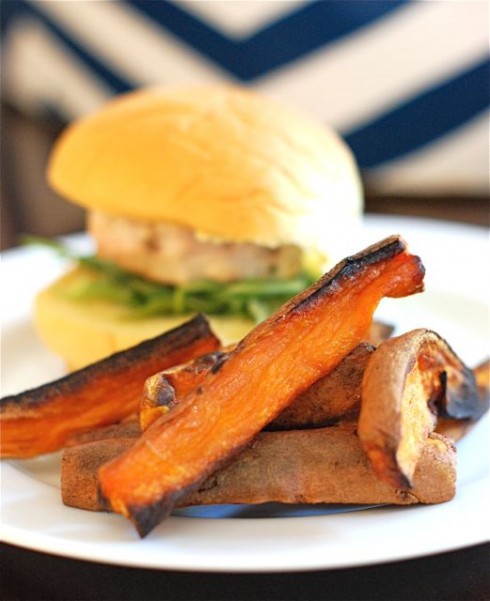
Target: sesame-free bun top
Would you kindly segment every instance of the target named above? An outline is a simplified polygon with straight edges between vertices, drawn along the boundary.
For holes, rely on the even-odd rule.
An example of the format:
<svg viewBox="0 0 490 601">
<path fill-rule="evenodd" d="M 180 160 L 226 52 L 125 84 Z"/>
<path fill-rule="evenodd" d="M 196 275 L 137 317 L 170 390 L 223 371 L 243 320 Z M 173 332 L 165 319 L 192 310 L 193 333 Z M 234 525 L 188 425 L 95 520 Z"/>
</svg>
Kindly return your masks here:
<svg viewBox="0 0 490 601">
<path fill-rule="evenodd" d="M 139 220 L 170 222 L 191 227 L 202 236 L 220 240 L 245 241 L 272 247 L 290 243 L 319 248 L 332 245 L 332 238 L 343 238 L 346 230 L 359 219 L 362 209 L 362 195 L 358 172 L 350 151 L 335 132 L 299 113 L 269 99 L 238 87 L 209 86 L 181 88 L 148 88 L 123 95 L 109 102 L 96 113 L 80 119 L 67 128 L 55 146 L 48 167 L 48 180 L 52 187 L 66 199 L 92 210 Z"/>
</svg>

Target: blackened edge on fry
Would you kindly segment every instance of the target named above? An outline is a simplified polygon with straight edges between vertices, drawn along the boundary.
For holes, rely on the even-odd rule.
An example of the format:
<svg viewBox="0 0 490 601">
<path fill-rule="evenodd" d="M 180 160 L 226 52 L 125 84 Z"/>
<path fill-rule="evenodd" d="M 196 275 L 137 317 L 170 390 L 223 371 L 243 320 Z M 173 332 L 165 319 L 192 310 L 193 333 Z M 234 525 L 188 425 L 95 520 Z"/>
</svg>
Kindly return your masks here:
<svg viewBox="0 0 490 601">
<path fill-rule="evenodd" d="M 157 502 L 150 505 L 132 506 L 128 507 L 130 518 L 134 524 L 140 537 L 143 538 L 147 536 L 153 528 L 171 513 L 177 501 L 182 495 L 180 493 L 176 493 L 169 496 L 167 502 L 163 503 Z"/>
<path fill-rule="evenodd" d="M 439 411 L 443 417 L 458 419 L 472 419 L 477 420 L 488 410 L 489 406 L 488 399 L 483 398 L 478 393 L 478 389 L 476 380 L 472 370 L 463 364 L 461 374 L 457 374 L 453 371 L 445 370 L 440 375 L 442 386 L 445 394 L 441 395 Z"/>
<path fill-rule="evenodd" d="M 337 285 L 340 280 L 351 278 L 367 266 L 377 263 L 381 263 L 396 256 L 407 250 L 406 242 L 398 235 L 392 235 L 376 243 L 371 245 L 360 252 L 350 256 L 342 260 L 321 278 L 314 287 L 314 290 L 309 289 L 308 295 L 305 293 L 302 298 L 298 299 L 291 303 L 287 311 L 289 313 L 301 312 L 305 306 L 309 305 L 315 302 L 318 297 L 329 293 L 330 288 Z"/>
<path fill-rule="evenodd" d="M 98 373 L 112 374 L 124 371 L 127 366 L 132 364 L 135 360 L 144 361 L 146 357 L 150 357 L 156 353 L 162 353 L 174 351 L 179 348 L 185 347 L 193 342 L 206 337 L 215 337 L 205 316 L 200 314 L 183 324 L 156 337 L 145 341 L 129 349 L 121 351 L 69 374 L 55 381 L 30 390 L 25 391 L 16 395 L 7 396 L 0 399 L 0 411 L 5 411 L 10 406 L 21 404 L 25 407 L 33 407 L 61 394 L 74 393 L 83 388 L 88 380 L 93 379 Z"/>
</svg>

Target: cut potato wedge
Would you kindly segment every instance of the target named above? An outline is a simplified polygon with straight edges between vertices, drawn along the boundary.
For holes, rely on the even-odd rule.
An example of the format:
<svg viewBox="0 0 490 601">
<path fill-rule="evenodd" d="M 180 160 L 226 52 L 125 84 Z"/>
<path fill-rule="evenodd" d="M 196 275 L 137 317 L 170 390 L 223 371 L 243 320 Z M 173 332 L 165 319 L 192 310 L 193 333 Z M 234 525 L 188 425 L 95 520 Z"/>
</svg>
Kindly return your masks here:
<svg viewBox="0 0 490 601">
<path fill-rule="evenodd" d="M 418 329 L 385 341 L 372 353 L 365 370 L 362 383 L 361 406 L 358 429 L 360 440 L 373 465 L 375 471 L 381 479 L 391 485 L 406 488 L 412 485 L 414 472 L 428 436 L 435 428 L 438 415 L 454 417 L 459 419 L 473 417 L 482 414 L 474 374 L 457 356 L 448 344 L 435 332 L 425 329 Z"/>
</svg>

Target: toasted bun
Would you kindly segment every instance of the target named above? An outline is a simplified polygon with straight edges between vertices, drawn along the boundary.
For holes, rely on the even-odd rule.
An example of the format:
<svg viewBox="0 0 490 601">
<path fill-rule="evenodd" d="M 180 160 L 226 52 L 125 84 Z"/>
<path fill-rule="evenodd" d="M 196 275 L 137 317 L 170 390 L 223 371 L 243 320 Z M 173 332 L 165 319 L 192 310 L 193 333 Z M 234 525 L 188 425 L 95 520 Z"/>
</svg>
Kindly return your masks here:
<svg viewBox="0 0 490 601">
<path fill-rule="evenodd" d="M 76 285 L 84 270 L 75 268 L 42 291 L 36 298 L 34 317 L 36 329 L 40 337 L 49 349 L 64 359 L 70 370 L 78 369 L 102 358 L 160 334 L 184 322 L 192 316 L 160 317 L 134 320 L 128 317 L 124 308 L 105 301 L 73 301 L 66 292 Z M 235 342 L 243 337 L 254 325 L 251 321 L 239 318 L 213 317 L 209 319 L 212 329 L 224 344 Z"/>
<path fill-rule="evenodd" d="M 52 187 L 65 198 L 90 209 L 134 219 L 150 221 L 166 221 L 190 227 L 203 236 L 213 239 L 253 243 L 272 247 L 292 243 L 303 247 L 330 248 L 343 240 L 361 214 L 362 198 L 359 176 L 350 151 L 333 131 L 266 98 L 237 87 L 200 87 L 196 88 L 152 88 L 126 94 L 107 104 L 100 111 L 77 122 L 67 129 L 55 147 L 48 166 L 48 179 Z"/>
</svg>

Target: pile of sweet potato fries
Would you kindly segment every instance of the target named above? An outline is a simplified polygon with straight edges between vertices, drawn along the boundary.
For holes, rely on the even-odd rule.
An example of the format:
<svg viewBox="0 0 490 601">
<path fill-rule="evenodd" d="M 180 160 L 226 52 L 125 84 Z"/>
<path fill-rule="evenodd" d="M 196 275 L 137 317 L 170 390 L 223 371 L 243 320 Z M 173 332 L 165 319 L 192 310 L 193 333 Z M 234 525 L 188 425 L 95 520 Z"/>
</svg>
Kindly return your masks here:
<svg viewBox="0 0 490 601">
<path fill-rule="evenodd" d="M 400 236 L 392 236 L 343 261 L 258 326 L 233 348 L 223 348 L 202 315 L 159 337 L 112 356 L 50 384 L 1 400 L 1 457 L 27 458 L 63 449 L 61 486 L 63 503 L 79 508 L 119 512 L 131 520 L 144 537 L 176 507 L 207 504 L 280 502 L 287 503 L 404 504 L 445 502 L 455 495 L 456 467 L 454 442 L 489 408 L 489 362 L 469 370 L 440 335 L 428 329 L 419 329 L 391 338 L 391 327 L 373 321 L 373 314 L 382 297 L 402 297 L 423 291 L 424 268 L 420 259 L 410 253 Z"/>
</svg>

